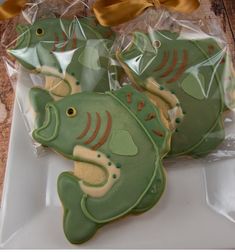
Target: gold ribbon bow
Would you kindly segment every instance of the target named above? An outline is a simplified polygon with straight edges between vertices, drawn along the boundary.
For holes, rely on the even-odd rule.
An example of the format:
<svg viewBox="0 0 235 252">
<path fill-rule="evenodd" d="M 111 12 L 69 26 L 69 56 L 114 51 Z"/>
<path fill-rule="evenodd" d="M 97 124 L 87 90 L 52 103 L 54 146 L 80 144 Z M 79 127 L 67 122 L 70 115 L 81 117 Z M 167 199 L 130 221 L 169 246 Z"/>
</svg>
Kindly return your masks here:
<svg viewBox="0 0 235 252">
<path fill-rule="evenodd" d="M 7 0 L 1 4 L 0 5 L 0 20 L 8 19 L 13 17 L 20 13 L 20 12 L 24 6 L 26 4 L 27 0 Z"/>
<path fill-rule="evenodd" d="M 198 0 L 97 0 L 93 6 L 93 10 L 97 18 L 101 25 L 106 26 L 113 26 L 118 25 L 131 20 L 139 15 L 146 9 L 150 7 L 164 7 L 172 11 L 177 11 L 183 13 L 189 13 L 197 9 L 200 4 Z"/>
</svg>

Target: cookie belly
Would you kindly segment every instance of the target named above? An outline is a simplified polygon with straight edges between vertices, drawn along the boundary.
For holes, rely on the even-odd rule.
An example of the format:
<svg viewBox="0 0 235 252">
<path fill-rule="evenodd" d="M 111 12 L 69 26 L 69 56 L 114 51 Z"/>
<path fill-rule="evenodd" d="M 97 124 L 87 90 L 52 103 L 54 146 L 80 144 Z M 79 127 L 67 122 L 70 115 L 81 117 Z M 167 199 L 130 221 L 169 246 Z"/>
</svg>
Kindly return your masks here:
<svg viewBox="0 0 235 252">
<path fill-rule="evenodd" d="M 116 183 L 103 197 L 97 198 L 91 197 L 89 196 L 83 199 L 81 203 L 83 212 L 88 218 L 95 222 L 100 224 L 109 222 L 121 217 L 131 212 L 135 208 L 145 195 L 149 189 L 152 184 L 155 177 L 156 177 L 157 171 L 160 167 L 159 164 L 160 160 L 159 155 L 156 150 L 149 150 L 147 145 L 146 150 L 143 154 L 149 153 L 149 160 L 144 159 L 139 158 L 127 158 L 122 162 L 122 166 L 120 169 L 120 178 Z"/>
<path fill-rule="evenodd" d="M 75 162 L 74 171 L 74 175 L 86 183 L 91 185 L 98 186 L 104 184 L 107 180 L 107 172 L 99 166 L 98 165 L 82 162 Z"/>
</svg>

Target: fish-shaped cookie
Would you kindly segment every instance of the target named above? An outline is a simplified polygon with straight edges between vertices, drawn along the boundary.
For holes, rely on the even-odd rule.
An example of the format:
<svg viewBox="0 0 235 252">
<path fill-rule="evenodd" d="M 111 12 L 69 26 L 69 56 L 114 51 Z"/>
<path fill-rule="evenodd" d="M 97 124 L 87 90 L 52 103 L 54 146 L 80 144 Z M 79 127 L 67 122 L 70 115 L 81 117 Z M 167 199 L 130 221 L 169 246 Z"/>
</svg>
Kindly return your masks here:
<svg viewBox="0 0 235 252">
<path fill-rule="evenodd" d="M 110 222 L 131 213 L 135 214 L 144 212 L 153 207 L 159 200 L 165 188 L 165 177 L 162 164 L 162 159 L 169 151 L 172 132 L 169 127 L 173 127 L 168 118 L 163 118 L 169 105 L 158 108 L 151 102 L 145 94 L 139 92 L 128 84 L 119 90 L 105 93 L 83 92 L 68 96 L 58 101 L 54 101 L 48 91 L 38 88 L 32 88 L 30 92 L 30 99 L 38 118 L 38 127 L 33 133 L 33 138 L 38 142 L 61 154 L 75 163 L 73 172 L 63 172 L 58 179 L 58 193 L 64 208 L 64 232 L 69 241 L 76 244 L 82 243 L 89 239 L 96 233 L 97 229 Z M 159 89 L 163 93 L 157 102 L 168 101 L 167 91 Z M 172 95 L 169 91 L 169 100 L 173 101 Z M 179 102 L 175 97 L 175 103 Z"/>
<path fill-rule="evenodd" d="M 176 129 L 172 139 L 172 143 L 170 155 L 174 156 L 183 155 L 201 156 L 207 154 L 219 145 L 224 138 L 224 130 L 222 116 L 223 111 L 229 106 L 227 96 L 234 94 L 235 80 L 234 76 L 232 72 L 231 60 L 225 49 L 222 48 L 214 38 L 207 35 L 202 38 L 193 37 L 189 33 L 187 38 L 181 34 L 175 33 L 168 31 L 154 31 L 147 34 L 140 32 L 134 32 L 132 42 L 129 47 L 125 48 L 122 52 L 117 52 L 117 56 L 123 67 L 137 88 L 145 92 L 149 90 L 145 80 L 150 77 L 154 79 L 163 89 L 166 88 L 178 97 L 185 116 L 183 121 Z"/>
<path fill-rule="evenodd" d="M 54 18 L 48 19 L 42 19 L 37 21 L 32 25 L 17 25 L 18 37 L 15 47 L 8 49 L 8 53 L 17 59 L 17 61 L 27 69 L 36 72 L 41 73 L 47 76 L 46 87 L 55 98 L 60 98 L 81 91 L 106 91 L 111 89 L 110 85 L 115 85 L 117 79 L 118 79 L 120 67 L 116 67 L 115 62 L 111 55 L 111 49 L 115 36 L 111 29 L 100 26 L 94 17 L 86 17 L 82 18 L 76 18 L 72 20 Z"/>
</svg>

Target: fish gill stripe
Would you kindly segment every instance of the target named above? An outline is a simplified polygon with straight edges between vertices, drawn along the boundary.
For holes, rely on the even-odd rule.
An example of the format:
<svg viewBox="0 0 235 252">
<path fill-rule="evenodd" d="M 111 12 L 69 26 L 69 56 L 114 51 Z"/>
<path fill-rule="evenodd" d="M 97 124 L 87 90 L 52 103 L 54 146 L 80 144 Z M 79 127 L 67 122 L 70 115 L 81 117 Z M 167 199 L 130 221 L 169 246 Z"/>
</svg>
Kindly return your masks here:
<svg viewBox="0 0 235 252">
<path fill-rule="evenodd" d="M 66 50 L 67 42 L 67 37 L 64 31 L 62 33 L 63 38 L 64 42 L 63 40 L 64 44 L 62 48 L 61 47 L 61 52 L 64 52 Z"/>
<path fill-rule="evenodd" d="M 56 32 L 54 34 L 54 42 L 53 47 L 51 51 L 53 52 L 56 51 L 56 46 L 59 42 L 59 38 Z"/>
<path fill-rule="evenodd" d="M 183 58 L 182 63 L 179 68 L 174 77 L 173 77 L 169 80 L 166 82 L 169 84 L 174 82 L 178 80 L 182 75 L 185 71 L 188 63 L 188 53 L 186 49 L 184 49 L 183 52 Z"/>
<path fill-rule="evenodd" d="M 72 45 L 72 49 L 76 49 L 77 45 L 77 42 L 76 33 L 74 32 Z"/>
<path fill-rule="evenodd" d="M 166 77 L 171 73 L 172 73 L 176 66 L 178 59 L 178 53 L 176 49 L 174 49 L 173 54 L 173 58 L 171 66 L 169 66 L 169 68 L 159 77 L 162 78 Z"/>
<path fill-rule="evenodd" d="M 164 55 L 161 63 L 160 64 L 154 71 L 155 72 L 159 71 L 165 67 L 168 62 L 169 58 L 169 53 L 165 51 L 164 50 Z"/>
<path fill-rule="evenodd" d="M 87 113 L 87 123 L 85 128 L 81 134 L 79 134 L 81 135 L 77 137 L 77 139 L 81 139 L 86 136 L 90 129 L 91 125 L 91 115 L 88 111 Z"/>
<path fill-rule="evenodd" d="M 85 142 L 83 143 L 86 145 L 87 145 L 93 142 L 97 136 L 99 132 L 101 125 L 101 119 L 100 114 L 96 112 L 97 121 L 96 122 L 96 127 L 93 133 L 89 139 Z"/>
<path fill-rule="evenodd" d="M 107 140 L 110 134 L 112 126 L 112 118 L 111 114 L 107 111 L 106 112 L 108 121 L 107 119 L 107 125 L 104 133 L 100 140 L 97 144 L 92 147 L 93 150 L 96 150 L 102 146 Z"/>
</svg>

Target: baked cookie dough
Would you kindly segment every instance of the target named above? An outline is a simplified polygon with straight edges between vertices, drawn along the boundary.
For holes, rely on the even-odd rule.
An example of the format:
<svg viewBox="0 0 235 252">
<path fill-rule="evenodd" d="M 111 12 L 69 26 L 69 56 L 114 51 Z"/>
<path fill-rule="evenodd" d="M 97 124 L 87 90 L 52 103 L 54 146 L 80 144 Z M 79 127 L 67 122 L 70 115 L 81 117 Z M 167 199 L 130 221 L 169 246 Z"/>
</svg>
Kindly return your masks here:
<svg viewBox="0 0 235 252">
<path fill-rule="evenodd" d="M 102 92 L 110 90 L 119 78 L 121 74 L 121 68 L 117 66 L 114 59 L 112 59 L 111 50 L 115 36 L 114 32 L 109 28 L 101 27 L 94 17 L 86 17 L 82 18 L 76 18 L 72 20 L 55 18 L 38 20 L 32 25 L 17 25 L 18 37 L 15 48 L 8 49 L 8 53 L 12 56 L 23 66 L 27 69 L 35 73 L 40 73 L 46 76 L 46 80 L 45 87 L 55 99 L 60 99 L 68 95 L 83 91 L 97 91 Z"/>
<path fill-rule="evenodd" d="M 139 92 L 131 86 L 127 85 L 117 91 L 103 93 L 83 92 L 68 96 L 56 102 L 50 95 L 48 91 L 33 87 L 30 92 L 30 100 L 37 115 L 39 127 L 33 133 L 33 138 L 43 145 L 49 147 L 67 158 L 73 160 L 75 164 L 73 172 L 63 172 L 58 179 L 58 193 L 64 208 L 64 232 L 70 242 L 76 244 L 82 243 L 89 239 L 96 233 L 97 229 L 108 223 L 128 214 L 135 214 L 144 212 L 151 208 L 159 201 L 165 188 L 165 177 L 162 164 L 162 159 L 169 151 L 172 132 L 168 118 L 164 118 L 165 108 L 159 109 L 148 99 L 147 95 Z M 160 97 L 162 103 L 165 98 Z M 163 97 L 168 96 L 164 92 Z"/>
</svg>

